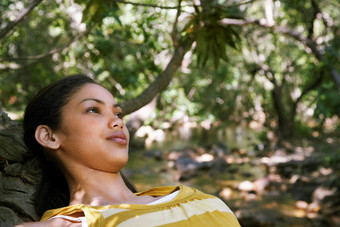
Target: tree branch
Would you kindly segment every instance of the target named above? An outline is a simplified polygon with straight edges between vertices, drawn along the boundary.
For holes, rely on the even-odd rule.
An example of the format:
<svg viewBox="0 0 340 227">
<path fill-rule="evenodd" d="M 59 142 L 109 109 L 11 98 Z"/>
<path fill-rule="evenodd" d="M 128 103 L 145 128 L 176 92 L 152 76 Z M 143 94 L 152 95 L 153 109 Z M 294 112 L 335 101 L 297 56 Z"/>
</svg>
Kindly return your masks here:
<svg viewBox="0 0 340 227">
<path fill-rule="evenodd" d="M 306 94 L 315 89 L 320 85 L 323 79 L 325 74 L 323 68 L 321 72 L 320 70 L 318 77 L 315 80 L 305 87 L 303 89 L 300 96 L 297 98 L 295 102 L 293 102 L 291 115 L 290 117 L 291 121 L 293 121 L 295 117 L 297 109 L 297 107 L 301 100 Z"/>
<path fill-rule="evenodd" d="M 311 39 L 313 38 L 314 32 L 314 22 L 317 17 L 317 14 L 320 13 L 320 10 L 318 5 L 315 0 L 311 0 L 312 9 L 312 13 L 313 15 L 309 24 L 308 26 L 307 24 L 308 32 L 308 38 Z"/>
<path fill-rule="evenodd" d="M 18 61 L 33 60 L 37 60 L 42 59 L 54 54 L 63 50 L 69 46 L 73 43 L 89 33 L 95 26 L 98 23 L 94 23 L 93 25 L 84 32 L 76 36 L 68 42 L 60 47 L 58 48 L 53 49 L 45 53 L 37 55 L 31 56 L 22 57 L 12 58 L 0 58 L 0 61 Z"/>
<path fill-rule="evenodd" d="M 183 58 L 186 53 L 190 48 L 194 40 L 192 39 L 188 39 L 177 46 L 173 55 L 170 61 L 164 71 L 150 84 L 148 88 L 143 91 L 140 95 L 135 98 L 125 102 L 121 106 L 124 115 L 129 114 L 139 109 L 145 105 L 151 102 L 151 101 L 156 95 L 162 91 L 167 88 L 172 79 L 174 74 L 181 65 Z"/>
<path fill-rule="evenodd" d="M 129 4 L 137 6 L 141 6 L 154 8 L 167 9 L 177 9 L 178 6 L 162 6 L 153 4 L 141 3 L 127 1 L 121 0 L 111 0 L 114 2 L 126 4 Z"/>
<path fill-rule="evenodd" d="M 251 24 L 261 24 L 260 21 L 261 20 L 249 18 L 241 19 L 225 18 L 224 18 L 220 20 L 220 23 L 223 25 L 234 25 L 241 26 Z"/>
<path fill-rule="evenodd" d="M 307 93 L 316 88 L 320 85 L 323 79 L 324 75 L 324 71 L 322 69 L 322 71 L 318 73 L 320 74 L 318 76 L 312 83 L 305 87 L 301 93 L 301 95 L 297 98 L 296 103 L 298 103 Z"/>
<path fill-rule="evenodd" d="M 7 32 L 9 32 L 24 19 L 38 4 L 42 2 L 42 0 L 35 0 L 25 9 L 19 14 L 15 20 L 7 25 L 0 33 L 0 39 L 1 39 L 9 33 Z"/>
<path fill-rule="evenodd" d="M 177 29 L 178 19 L 181 13 L 181 4 L 182 0 L 178 0 L 178 3 L 176 16 L 175 21 L 173 25 L 171 36 L 173 43 L 173 44 L 175 48 L 178 44 L 178 33 Z"/>
</svg>

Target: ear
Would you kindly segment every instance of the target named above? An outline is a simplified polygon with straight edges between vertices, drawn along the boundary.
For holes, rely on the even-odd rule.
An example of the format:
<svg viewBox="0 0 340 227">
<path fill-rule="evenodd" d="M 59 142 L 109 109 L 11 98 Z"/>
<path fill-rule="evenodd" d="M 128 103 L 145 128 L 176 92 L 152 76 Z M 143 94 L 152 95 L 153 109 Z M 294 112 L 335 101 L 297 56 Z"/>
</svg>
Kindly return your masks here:
<svg viewBox="0 0 340 227">
<path fill-rule="evenodd" d="M 39 125 L 36 129 L 35 133 L 35 137 L 38 143 L 43 146 L 43 147 L 48 148 L 55 150 L 59 148 L 60 146 L 60 144 L 57 137 L 54 134 L 50 127 L 49 127 L 45 125 Z"/>
</svg>

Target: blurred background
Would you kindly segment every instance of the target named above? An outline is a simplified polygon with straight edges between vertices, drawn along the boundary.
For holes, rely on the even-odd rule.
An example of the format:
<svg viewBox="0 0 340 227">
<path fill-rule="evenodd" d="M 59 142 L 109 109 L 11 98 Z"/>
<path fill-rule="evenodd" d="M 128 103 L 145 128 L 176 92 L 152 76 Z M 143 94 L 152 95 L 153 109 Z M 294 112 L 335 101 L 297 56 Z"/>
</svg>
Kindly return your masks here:
<svg viewBox="0 0 340 227">
<path fill-rule="evenodd" d="M 124 171 L 141 191 L 155 186 L 179 184 L 188 185 L 222 198 L 238 217 L 242 226 L 335 226 L 340 224 L 340 120 L 340 4 L 338 0 L 163 0 L 159 1 L 89 0 L 1 0 L 0 8 L 0 112 L 6 113 L 12 120 L 20 124 L 25 106 L 37 91 L 48 84 L 65 76 L 82 73 L 94 78 L 111 92 L 122 106 L 126 123 L 131 133 L 130 160 Z M 9 158 L 0 156 L 1 160 Z"/>
</svg>

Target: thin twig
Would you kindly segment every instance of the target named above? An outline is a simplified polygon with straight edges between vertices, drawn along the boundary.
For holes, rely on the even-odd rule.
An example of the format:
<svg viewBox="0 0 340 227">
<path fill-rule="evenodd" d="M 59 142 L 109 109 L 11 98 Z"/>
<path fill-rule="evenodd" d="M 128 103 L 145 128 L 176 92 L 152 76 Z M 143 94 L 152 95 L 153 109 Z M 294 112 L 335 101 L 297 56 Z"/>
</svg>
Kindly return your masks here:
<svg viewBox="0 0 340 227">
<path fill-rule="evenodd" d="M 35 0 L 25 9 L 17 16 L 15 20 L 7 25 L 0 33 L 0 39 L 1 39 L 5 36 L 17 25 L 35 8 L 38 4 L 42 2 L 42 0 Z"/>
<path fill-rule="evenodd" d="M 233 7 L 231 8 L 239 7 L 243 5 L 251 4 L 252 3 L 258 0 L 248 0 L 250 1 L 245 1 L 233 4 L 229 3 L 227 4 L 229 5 L 219 5 L 219 7 L 228 8 Z"/>
<path fill-rule="evenodd" d="M 111 1 L 125 4 L 129 4 L 137 6 L 141 6 L 154 8 L 167 9 L 177 9 L 177 6 L 163 6 L 152 4 L 144 3 L 140 3 L 128 1 L 120 0 L 113 0 Z"/>
</svg>

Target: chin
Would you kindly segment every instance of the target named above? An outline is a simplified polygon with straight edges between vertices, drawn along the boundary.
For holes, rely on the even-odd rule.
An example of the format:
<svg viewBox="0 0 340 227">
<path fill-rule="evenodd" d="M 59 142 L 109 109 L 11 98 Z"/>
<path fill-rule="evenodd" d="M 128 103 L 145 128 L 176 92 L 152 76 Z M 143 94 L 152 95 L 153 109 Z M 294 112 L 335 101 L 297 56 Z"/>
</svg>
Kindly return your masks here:
<svg viewBox="0 0 340 227">
<path fill-rule="evenodd" d="M 128 161 L 128 159 L 124 160 L 120 160 L 119 162 L 115 161 L 112 165 L 113 165 L 115 171 L 119 172 L 122 168 L 124 168 Z"/>
</svg>

